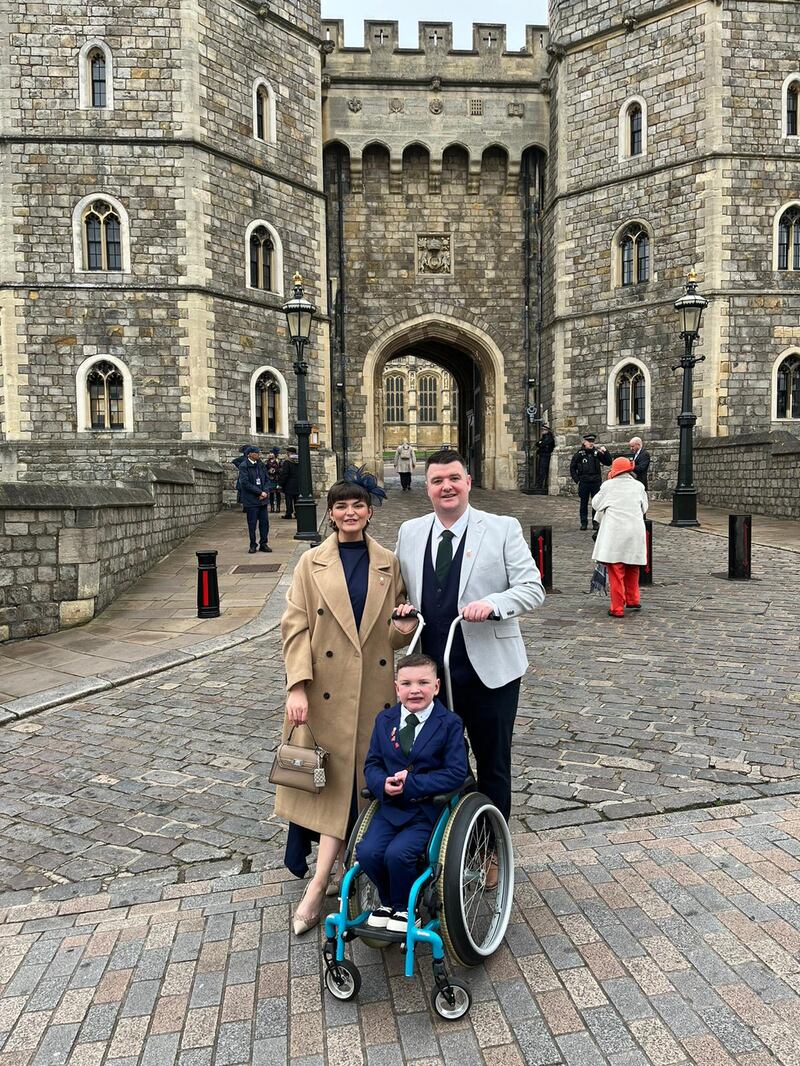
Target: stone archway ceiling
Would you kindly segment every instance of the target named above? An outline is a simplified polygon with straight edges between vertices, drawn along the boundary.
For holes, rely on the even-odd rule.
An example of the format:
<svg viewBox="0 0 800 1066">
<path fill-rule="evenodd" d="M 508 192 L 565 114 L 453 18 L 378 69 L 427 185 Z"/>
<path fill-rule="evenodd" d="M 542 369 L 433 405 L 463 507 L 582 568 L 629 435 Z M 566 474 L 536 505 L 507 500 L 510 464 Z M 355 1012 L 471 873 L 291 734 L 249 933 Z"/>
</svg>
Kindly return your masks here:
<svg viewBox="0 0 800 1066">
<path fill-rule="evenodd" d="M 477 357 L 463 346 L 431 340 L 414 344 L 406 344 L 387 358 L 384 369 L 393 359 L 408 355 L 427 360 L 451 374 L 460 389 L 472 387 L 472 366 L 477 366 L 483 380 L 486 376 L 485 371 Z"/>
</svg>

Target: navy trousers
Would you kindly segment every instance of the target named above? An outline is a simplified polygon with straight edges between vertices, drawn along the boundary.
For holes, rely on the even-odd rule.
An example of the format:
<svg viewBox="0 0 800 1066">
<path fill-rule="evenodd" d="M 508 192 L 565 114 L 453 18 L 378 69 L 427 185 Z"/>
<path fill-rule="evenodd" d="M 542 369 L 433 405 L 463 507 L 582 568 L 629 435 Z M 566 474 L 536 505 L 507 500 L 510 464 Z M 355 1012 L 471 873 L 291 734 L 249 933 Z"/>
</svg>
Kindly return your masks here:
<svg viewBox="0 0 800 1066">
<path fill-rule="evenodd" d="M 407 911 L 410 888 L 418 876 L 416 858 L 424 852 L 432 830 L 428 820 L 417 816 L 415 820 L 399 829 L 386 820 L 380 808 L 371 821 L 364 838 L 356 847 L 356 857 L 359 863 L 378 890 L 382 904 L 395 910 Z"/>
<path fill-rule="evenodd" d="M 602 483 L 602 478 L 595 481 L 580 481 L 578 485 L 580 504 L 580 525 L 585 528 L 588 524 L 588 510 L 590 498 L 598 492 Z M 592 510 L 592 522 L 593 528 L 599 528 L 599 524 L 595 519 L 595 512 Z"/>
<path fill-rule="evenodd" d="M 259 538 L 258 546 L 262 547 L 267 544 L 269 532 L 269 523 L 268 510 L 267 506 L 249 507 L 245 508 L 249 535 L 250 547 L 256 547 L 256 530 L 258 526 Z"/>
</svg>

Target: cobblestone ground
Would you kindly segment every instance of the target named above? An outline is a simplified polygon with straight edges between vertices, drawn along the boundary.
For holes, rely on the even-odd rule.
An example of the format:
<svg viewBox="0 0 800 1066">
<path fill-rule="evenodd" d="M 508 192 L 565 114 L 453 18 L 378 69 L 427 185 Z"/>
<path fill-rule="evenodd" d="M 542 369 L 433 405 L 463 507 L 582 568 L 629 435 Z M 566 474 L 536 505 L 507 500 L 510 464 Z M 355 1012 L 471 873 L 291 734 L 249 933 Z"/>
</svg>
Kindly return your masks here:
<svg viewBox="0 0 800 1066">
<path fill-rule="evenodd" d="M 428 967 L 413 982 L 403 978 L 396 948 L 380 956 L 357 945 L 364 982 L 358 1005 L 320 1001 L 318 931 L 298 941 L 288 934 L 290 904 L 301 888 L 279 870 L 282 827 L 272 820 L 267 774 L 280 720 L 282 669 L 275 635 L 0 729 L 0 1066 L 55 1064 L 334 1064 L 593 1064 L 800 1064 L 800 742 L 796 606 L 800 589 L 793 555 L 759 548 L 751 583 L 726 582 L 726 543 L 719 538 L 656 526 L 656 579 L 640 615 L 617 621 L 606 616 L 607 600 L 588 595 L 590 539 L 576 530 L 577 503 L 476 492 L 475 505 L 555 526 L 557 594 L 524 625 L 533 666 L 523 689 L 515 746 L 514 821 L 520 880 L 507 945 L 486 967 L 468 973 L 475 1000 L 469 1019 L 445 1025 L 427 1008 Z M 377 537 L 390 545 L 398 522 L 423 508 L 421 489 L 392 497 L 373 523 Z"/>
</svg>

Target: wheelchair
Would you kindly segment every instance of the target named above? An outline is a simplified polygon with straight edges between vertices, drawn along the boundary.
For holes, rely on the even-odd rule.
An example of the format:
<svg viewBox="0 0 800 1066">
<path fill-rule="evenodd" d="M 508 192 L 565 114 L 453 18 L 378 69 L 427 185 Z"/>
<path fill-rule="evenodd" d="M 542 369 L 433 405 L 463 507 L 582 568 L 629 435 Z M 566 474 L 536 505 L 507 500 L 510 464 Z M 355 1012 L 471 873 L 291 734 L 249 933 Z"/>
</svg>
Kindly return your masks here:
<svg viewBox="0 0 800 1066">
<path fill-rule="evenodd" d="M 468 984 L 447 974 L 446 955 L 459 965 L 473 968 L 497 951 L 505 935 L 513 903 L 514 863 L 510 833 L 504 817 L 486 796 L 476 791 L 471 774 L 459 790 L 433 799 L 441 811 L 425 851 L 418 861 L 418 875 L 410 890 L 408 903 L 409 925 L 404 933 L 366 926 L 370 913 L 381 905 L 375 887 L 361 870 L 355 856 L 356 847 L 364 837 L 380 802 L 375 800 L 360 813 L 347 842 L 338 909 L 325 919 L 324 984 L 331 995 L 340 1000 L 352 1000 L 360 991 L 361 979 L 357 966 L 345 957 L 345 945 L 358 937 L 370 948 L 381 949 L 398 942 L 405 954 L 405 977 L 413 977 L 416 951 L 422 945 L 431 949 L 434 986 L 430 997 L 433 1008 L 442 1019 L 455 1020 L 466 1014 L 472 1002 Z M 452 709 L 452 689 L 448 662 L 456 627 L 463 621 L 459 614 L 450 627 L 444 655 L 445 687 L 449 705 Z M 497 888 L 486 888 L 487 874 L 494 855 L 497 863 Z M 408 653 L 416 649 L 425 622 L 419 614 L 420 623 Z M 372 798 L 366 789 L 361 796 Z"/>
</svg>

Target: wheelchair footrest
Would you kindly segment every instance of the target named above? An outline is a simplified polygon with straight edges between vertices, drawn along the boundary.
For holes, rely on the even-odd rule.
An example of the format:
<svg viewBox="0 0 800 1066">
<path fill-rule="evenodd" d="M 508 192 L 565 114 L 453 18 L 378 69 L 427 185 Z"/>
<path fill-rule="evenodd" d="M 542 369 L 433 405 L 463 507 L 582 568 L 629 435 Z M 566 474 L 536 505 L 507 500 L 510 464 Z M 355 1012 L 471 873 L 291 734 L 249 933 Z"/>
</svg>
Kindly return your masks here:
<svg viewBox="0 0 800 1066">
<path fill-rule="evenodd" d="M 348 931 L 354 935 L 360 937 L 364 937 L 372 940 L 393 943 L 401 943 L 405 941 L 407 936 L 406 932 L 399 932 L 388 930 L 384 928 L 377 928 L 369 926 L 365 922 L 357 926 L 350 926 Z"/>
</svg>

